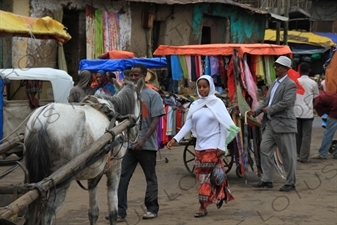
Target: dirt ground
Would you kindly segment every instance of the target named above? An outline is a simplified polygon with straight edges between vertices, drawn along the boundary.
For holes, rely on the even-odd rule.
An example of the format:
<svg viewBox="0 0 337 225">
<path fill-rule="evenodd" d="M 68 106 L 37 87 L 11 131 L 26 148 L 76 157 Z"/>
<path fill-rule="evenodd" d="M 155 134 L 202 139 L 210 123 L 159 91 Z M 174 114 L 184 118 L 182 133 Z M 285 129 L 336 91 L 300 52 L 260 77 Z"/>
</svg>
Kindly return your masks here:
<svg viewBox="0 0 337 225">
<path fill-rule="evenodd" d="M 151 225 L 185 225 L 189 224 L 202 225 L 206 224 L 253 225 L 265 224 L 276 225 L 282 224 L 316 225 L 320 224 L 329 225 L 337 225 L 337 160 L 332 159 L 331 154 L 327 160 L 312 160 L 309 164 L 297 163 L 297 182 L 296 191 L 285 193 L 277 191 L 283 184 L 284 180 L 275 172 L 273 189 L 255 189 L 250 186 L 260 180 L 254 171 L 249 172 L 247 177 L 248 181 L 246 186 L 244 178 L 238 178 L 235 172 L 235 165 L 228 174 L 229 183 L 235 199 L 225 204 L 219 210 L 212 204 L 208 209 L 209 213 L 207 217 L 194 219 L 193 215 L 198 208 L 197 193 L 198 184 L 193 177 L 189 175 L 184 166 L 183 157 L 183 146 L 179 146 L 170 151 L 164 147 L 158 156 L 157 173 L 159 184 L 159 196 L 160 210 L 157 218 L 150 220 L 142 220 L 141 216 L 144 212 L 143 202 L 146 184 L 140 167 L 138 167 L 131 181 L 128 192 L 129 204 L 127 222 L 119 224 L 140 225 L 144 224 Z M 73 181 L 64 205 L 57 215 L 56 225 L 66 224 L 70 225 L 89 224 L 87 216 L 88 194 Z M 108 224 L 104 217 L 107 211 L 106 188 L 106 182 L 104 177 L 99 185 L 100 217 L 97 224 L 102 225 Z M 320 122 L 320 118 L 316 118 L 314 122 L 311 149 L 311 154 L 315 154 L 321 142 L 323 131 Z M 166 156 L 169 160 L 168 164 L 163 161 Z"/>
</svg>

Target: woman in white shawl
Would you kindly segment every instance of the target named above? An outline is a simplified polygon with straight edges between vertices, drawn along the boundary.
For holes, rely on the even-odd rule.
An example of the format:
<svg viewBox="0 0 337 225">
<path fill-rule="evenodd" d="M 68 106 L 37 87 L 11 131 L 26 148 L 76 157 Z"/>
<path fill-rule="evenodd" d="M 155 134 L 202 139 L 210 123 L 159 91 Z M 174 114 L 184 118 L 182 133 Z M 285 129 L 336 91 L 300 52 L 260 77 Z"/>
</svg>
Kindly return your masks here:
<svg viewBox="0 0 337 225">
<path fill-rule="evenodd" d="M 196 138 L 195 155 L 195 161 L 196 165 L 195 169 L 196 177 L 200 182 L 199 193 L 198 192 L 200 206 L 194 217 L 203 217 L 207 215 L 207 206 L 213 203 L 215 203 L 219 209 L 224 201 L 226 202 L 233 199 L 228 184 L 227 179 L 222 179 L 221 184 L 217 183 L 211 182 L 211 174 L 215 166 L 222 169 L 224 172 L 224 164 L 221 159 L 222 155 L 226 153 L 227 149 L 227 144 L 232 141 L 239 131 L 239 128 L 235 125 L 230 116 L 225 105 L 220 99 L 215 96 L 215 87 L 212 77 L 208 75 L 202 75 L 197 81 L 197 91 L 199 99 L 192 103 L 188 112 L 186 122 L 179 132 L 167 143 L 167 148 L 170 149 L 174 143 L 179 142 L 190 130 Z"/>
</svg>

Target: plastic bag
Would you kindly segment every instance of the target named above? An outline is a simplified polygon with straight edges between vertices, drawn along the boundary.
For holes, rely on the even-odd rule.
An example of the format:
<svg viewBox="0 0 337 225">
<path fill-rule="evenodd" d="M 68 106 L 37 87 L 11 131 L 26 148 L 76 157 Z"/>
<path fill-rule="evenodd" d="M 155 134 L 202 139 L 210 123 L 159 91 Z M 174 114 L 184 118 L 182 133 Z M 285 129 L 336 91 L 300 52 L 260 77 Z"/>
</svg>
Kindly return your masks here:
<svg viewBox="0 0 337 225">
<path fill-rule="evenodd" d="M 216 164 L 213 169 L 210 177 L 210 182 L 211 180 L 212 185 L 217 186 L 221 186 L 224 182 L 226 178 L 226 175 L 223 168 L 222 169 L 221 164 Z"/>
</svg>

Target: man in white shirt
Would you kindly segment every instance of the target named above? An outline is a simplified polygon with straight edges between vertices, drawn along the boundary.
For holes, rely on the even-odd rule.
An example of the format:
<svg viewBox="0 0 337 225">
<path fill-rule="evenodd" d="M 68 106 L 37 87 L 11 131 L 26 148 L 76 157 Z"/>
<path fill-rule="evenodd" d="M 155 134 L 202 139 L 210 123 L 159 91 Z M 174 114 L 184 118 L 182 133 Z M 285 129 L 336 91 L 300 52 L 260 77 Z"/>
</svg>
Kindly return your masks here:
<svg viewBox="0 0 337 225">
<path fill-rule="evenodd" d="M 313 102 L 314 98 L 318 96 L 319 92 L 317 83 L 308 76 L 310 72 L 310 65 L 307 63 L 301 63 L 300 68 L 300 73 L 301 77 L 298 80 L 305 90 L 305 93 L 303 95 L 299 94 L 296 94 L 296 99 L 294 109 L 295 114 L 297 121 L 297 133 L 296 137 L 298 161 L 302 163 L 307 163 L 309 158 L 310 152 L 311 136 L 312 130 L 312 124 L 314 116 L 313 113 Z"/>
</svg>

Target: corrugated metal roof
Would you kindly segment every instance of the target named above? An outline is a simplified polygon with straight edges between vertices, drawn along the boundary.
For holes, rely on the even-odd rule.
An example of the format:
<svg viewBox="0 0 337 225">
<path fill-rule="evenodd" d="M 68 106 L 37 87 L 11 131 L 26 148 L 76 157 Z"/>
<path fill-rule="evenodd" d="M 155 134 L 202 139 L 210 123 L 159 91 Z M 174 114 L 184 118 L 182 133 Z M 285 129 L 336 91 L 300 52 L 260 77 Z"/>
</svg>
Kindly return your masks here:
<svg viewBox="0 0 337 225">
<path fill-rule="evenodd" d="M 264 10 L 253 8 L 247 5 L 238 3 L 231 0 L 127 0 L 125 1 L 132 2 L 141 2 L 145 3 L 164 4 L 172 5 L 175 4 L 186 4 L 205 3 L 219 3 L 232 5 L 237 6 L 241 8 L 245 9 L 258 14 L 270 15 L 270 13 Z"/>
<path fill-rule="evenodd" d="M 239 7 L 257 14 L 266 15 L 275 20 L 280 21 L 286 21 L 289 19 L 286 17 L 280 16 L 261 9 L 251 7 L 245 4 L 239 4 L 241 3 L 234 2 L 231 0 L 127 0 L 125 1 L 132 2 L 152 3 L 157 4 L 166 4 L 170 5 L 177 4 L 186 4 L 205 3 L 219 3 L 231 5 Z"/>
</svg>

